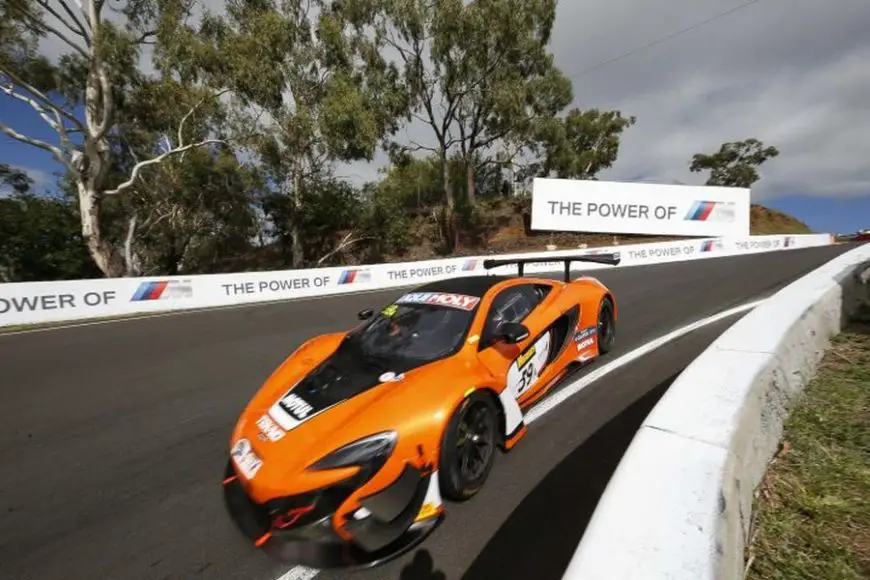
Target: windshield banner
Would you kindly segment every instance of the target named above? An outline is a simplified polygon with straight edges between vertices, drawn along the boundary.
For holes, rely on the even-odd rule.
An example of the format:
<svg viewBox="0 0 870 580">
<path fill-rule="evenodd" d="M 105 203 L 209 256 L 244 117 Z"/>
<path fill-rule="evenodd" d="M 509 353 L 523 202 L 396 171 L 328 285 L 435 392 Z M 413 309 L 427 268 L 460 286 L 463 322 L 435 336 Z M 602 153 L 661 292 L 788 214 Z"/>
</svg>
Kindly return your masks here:
<svg viewBox="0 0 870 580">
<path fill-rule="evenodd" d="M 476 297 L 466 295 L 447 293 L 418 292 L 406 294 L 396 301 L 399 304 L 424 304 L 451 307 L 471 312 L 478 303 L 480 299 Z"/>
</svg>

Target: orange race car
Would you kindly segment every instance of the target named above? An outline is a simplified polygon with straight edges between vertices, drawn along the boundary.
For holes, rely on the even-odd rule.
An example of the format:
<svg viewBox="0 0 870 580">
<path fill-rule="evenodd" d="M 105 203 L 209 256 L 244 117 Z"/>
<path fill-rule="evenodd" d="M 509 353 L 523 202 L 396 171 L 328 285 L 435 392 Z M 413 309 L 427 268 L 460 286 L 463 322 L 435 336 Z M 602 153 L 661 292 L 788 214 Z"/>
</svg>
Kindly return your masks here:
<svg viewBox="0 0 870 580">
<path fill-rule="evenodd" d="M 420 543 L 444 518 L 444 500 L 467 501 L 481 489 L 493 465 L 497 449 L 510 450 L 525 433 L 524 413 L 576 364 L 586 362 L 612 349 L 618 308 L 610 289 L 592 276 L 570 280 L 570 262 L 620 263 L 618 254 L 591 254 L 556 259 L 565 266 L 565 281 L 523 276 L 523 264 L 554 259 L 484 260 L 485 269 L 516 263 L 519 276 L 479 275 L 432 282 L 403 295 L 376 314 L 371 310 L 360 311 L 361 323 L 353 330 L 314 337 L 299 347 L 274 372 L 248 404 L 231 435 L 227 467 L 223 484 L 225 503 L 234 521 L 255 545 L 280 559 L 318 568 L 372 566 L 403 553 Z"/>
</svg>

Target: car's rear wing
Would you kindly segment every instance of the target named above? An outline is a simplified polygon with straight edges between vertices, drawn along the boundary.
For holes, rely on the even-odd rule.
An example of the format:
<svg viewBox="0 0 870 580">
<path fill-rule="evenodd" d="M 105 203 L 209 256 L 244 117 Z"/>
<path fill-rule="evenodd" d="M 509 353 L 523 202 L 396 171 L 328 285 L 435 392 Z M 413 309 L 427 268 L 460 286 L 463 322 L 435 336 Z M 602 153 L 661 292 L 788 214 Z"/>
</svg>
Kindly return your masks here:
<svg viewBox="0 0 870 580">
<path fill-rule="evenodd" d="M 597 263 L 609 265 L 618 265 L 621 260 L 620 253 L 601 253 L 599 254 L 591 254 L 553 257 L 551 256 L 545 256 L 529 258 L 485 259 L 483 263 L 484 269 L 489 270 L 496 267 L 507 265 L 517 265 L 518 269 L 518 275 L 523 277 L 525 264 L 536 263 L 563 262 L 564 266 L 564 274 L 565 282 L 570 282 L 570 270 L 572 262 L 582 262 Z"/>
</svg>

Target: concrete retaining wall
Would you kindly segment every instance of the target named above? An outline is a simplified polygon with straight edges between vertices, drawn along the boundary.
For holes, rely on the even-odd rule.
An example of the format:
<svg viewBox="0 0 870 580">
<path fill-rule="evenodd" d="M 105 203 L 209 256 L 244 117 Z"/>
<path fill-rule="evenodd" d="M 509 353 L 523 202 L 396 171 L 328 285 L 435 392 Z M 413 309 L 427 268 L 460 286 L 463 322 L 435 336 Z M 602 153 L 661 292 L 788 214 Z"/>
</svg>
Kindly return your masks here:
<svg viewBox="0 0 870 580">
<path fill-rule="evenodd" d="M 781 290 L 732 326 L 684 370 L 643 423 L 609 483 L 563 578 L 574 580 L 728 580 L 742 578 L 744 566 L 743 552 L 748 536 L 753 495 L 780 440 L 783 422 L 793 401 L 814 374 L 832 335 L 839 333 L 846 319 L 867 296 L 870 273 L 870 245 L 864 245 L 840 256 Z"/>
</svg>

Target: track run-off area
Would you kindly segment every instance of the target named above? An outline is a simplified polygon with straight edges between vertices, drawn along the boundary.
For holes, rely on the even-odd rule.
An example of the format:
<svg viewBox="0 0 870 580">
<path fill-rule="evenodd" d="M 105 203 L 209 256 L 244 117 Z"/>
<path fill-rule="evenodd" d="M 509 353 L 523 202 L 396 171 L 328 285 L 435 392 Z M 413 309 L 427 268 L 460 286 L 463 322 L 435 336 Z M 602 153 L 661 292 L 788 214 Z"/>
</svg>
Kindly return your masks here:
<svg viewBox="0 0 870 580">
<path fill-rule="evenodd" d="M 244 539 L 224 511 L 220 487 L 230 432 L 243 406 L 273 369 L 307 337 L 353 327 L 359 309 L 382 306 L 405 290 L 393 290 L 284 302 L 0 335 L 0 577 L 12 579 L 154 580 L 200 578 L 263 580 L 311 578 L 312 572 L 272 561 Z M 738 314 L 704 326 L 628 362 L 537 416 L 524 440 L 510 453 L 498 456 L 485 488 L 469 502 L 448 505 L 446 521 L 421 545 L 403 557 L 375 569 L 351 573 L 322 570 L 315 578 L 414 579 L 560 579 L 599 497 L 640 422 L 684 367 L 736 318 Z M 611 287 L 620 306 L 617 346 L 611 353 L 573 375 L 566 385 L 670 332 L 723 311 L 762 299 L 853 246 L 840 245 L 590 272 Z"/>
</svg>

